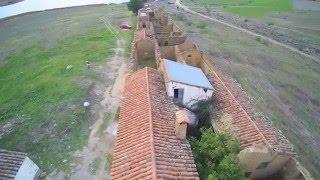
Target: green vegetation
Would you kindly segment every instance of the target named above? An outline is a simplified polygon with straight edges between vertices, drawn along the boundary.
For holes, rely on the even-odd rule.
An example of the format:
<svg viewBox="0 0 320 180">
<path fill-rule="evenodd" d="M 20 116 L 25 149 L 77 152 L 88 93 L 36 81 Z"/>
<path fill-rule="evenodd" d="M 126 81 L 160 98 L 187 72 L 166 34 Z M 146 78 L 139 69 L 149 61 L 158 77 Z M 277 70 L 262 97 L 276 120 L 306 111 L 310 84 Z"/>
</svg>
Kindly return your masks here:
<svg viewBox="0 0 320 180">
<path fill-rule="evenodd" d="M 68 157 L 68 153 L 77 149 L 84 145 L 88 131 L 88 123 L 86 119 L 88 115 L 88 110 L 81 106 L 84 101 L 89 100 L 86 92 L 89 85 L 81 86 L 82 82 L 92 79 L 99 79 L 95 72 L 90 70 L 86 69 L 85 63 L 86 59 L 95 64 L 100 64 L 104 62 L 105 58 L 111 54 L 115 39 L 111 34 L 104 31 L 93 31 L 61 41 L 51 48 L 46 49 L 41 46 L 32 46 L 19 53 L 10 55 L 6 58 L 0 68 L 1 99 L 0 120 L 1 124 L 7 123 L 22 116 L 20 127 L 17 128 L 16 132 L 6 136 L 1 141 L 2 148 L 23 150 L 31 154 L 33 159 L 42 167 L 65 166 L 64 158 Z M 71 69 L 66 69 L 67 65 L 72 65 Z"/>
<path fill-rule="evenodd" d="M 291 11 L 292 9 L 292 0 L 248 0 L 247 3 L 241 3 L 233 5 L 228 5 L 224 10 L 228 12 L 247 17 L 261 17 L 267 14 L 272 12 L 276 12 Z"/>
<path fill-rule="evenodd" d="M 226 134 L 222 133 L 214 133 L 212 130 L 211 119 L 217 119 L 217 108 L 218 102 L 214 95 L 211 100 L 202 100 L 197 102 L 194 106 L 193 111 L 196 115 L 198 123 L 198 127 L 190 134 L 193 135 L 189 139 L 195 161 L 197 166 L 197 170 L 201 179 L 209 179 L 213 180 L 218 179 L 232 179 L 236 180 L 240 179 L 244 179 L 244 171 L 243 167 L 239 164 L 237 156 L 240 150 L 238 141 L 234 138 Z"/>
<path fill-rule="evenodd" d="M 113 157 L 111 152 L 107 152 L 106 157 L 106 161 L 104 167 L 105 171 L 108 172 L 110 171 L 111 167 L 111 165 Z"/>
<path fill-rule="evenodd" d="M 107 113 L 104 118 L 103 121 L 103 123 L 101 124 L 97 133 L 102 133 L 108 126 L 111 122 L 116 122 L 118 121 L 120 108 L 118 108 L 116 112 L 113 114 Z"/>
<path fill-rule="evenodd" d="M 249 17 L 261 17 L 267 14 L 272 12 L 276 12 L 291 11 L 293 7 L 292 2 L 292 0 L 214 0 L 216 1 L 208 0 L 200 0 L 196 1 L 190 0 L 183 0 L 183 3 L 189 4 L 194 3 L 199 6 L 204 7 L 205 7 L 206 11 L 210 11 L 210 8 L 221 8 L 225 11 L 228 12 L 242 16 Z"/>
<path fill-rule="evenodd" d="M 101 124 L 97 133 L 101 133 L 106 129 L 110 122 L 112 122 L 114 118 L 113 117 L 111 114 L 106 114 L 103 120 L 103 123 Z"/>
<path fill-rule="evenodd" d="M 138 61 L 138 65 L 142 68 L 144 67 L 157 68 L 157 66 L 156 62 L 154 58 L 151 58 L 147 59 Z"/>
<path fill-rule="evenodd" d="M 144 2 L 146 2 L 146 0 L 130 0 L 127 5 L 129 10 L 136 14 L 137 14 L 138 10 L 143 7 Z"/>
<path fill-rule="evenodd" d="M 13 131 L 5 134 L 0 140 L 1 148 L 27 152 L 33 161 L 44 171 L 50 172 L 56 168 L 66 172 L 70 171 L 70 164 L 78 160 L 73 157 L 73 152 L 82 148 L 86 144 L 91 119 L 93 115 L 89 108 L 83 108 L 83 102 L 88 101 L 94 105 L 91 89 L 95 83 L 112 83 L 112 79 L 103 80 L 101 73 L 95 67 L 107 66 L 108 57 L 112 55 L 116 39 L 106 29 L 100 18 L 108 15 L 112 24 L 116 26 L 121 22 L 130 20 L 132 15 L 127 9 L 125 5 L 110 5 L 103 6 L 78 7 L 33 13 L 0 22 L 1 26 L 0 32 L 0 127 L 12 126 Z M 120 31 L 119 36 L 132 39 L 133 31 Z M 91 69 L 86 68 L 87 59 L 92 65 Z"/>
<path fill-rule="evenodd" d="M 89 170 L 91 174 L 96 174 L 97 171 L 100 165 L 101 161 L 102 160 L 98 157 L 96 158 L 95 158 L 91 164 L 89 166 Z"/>
<path fill-rule="evenodd" d="M 239 144 L 237 140 L 225 134 L 219 133 L 214 133 L 210 128 L 200 130 L 202 134 L 199 140 L 193 137 L 190 138 L 190 142 L 193 154 L 196 164 L 200 179 L 207 179 L 214 180 L 223 179 L 234 180 L 245 179 L 244 174 L 244 168 L 239 164 L 237 156 L 239 152 Z"/>
</svg>

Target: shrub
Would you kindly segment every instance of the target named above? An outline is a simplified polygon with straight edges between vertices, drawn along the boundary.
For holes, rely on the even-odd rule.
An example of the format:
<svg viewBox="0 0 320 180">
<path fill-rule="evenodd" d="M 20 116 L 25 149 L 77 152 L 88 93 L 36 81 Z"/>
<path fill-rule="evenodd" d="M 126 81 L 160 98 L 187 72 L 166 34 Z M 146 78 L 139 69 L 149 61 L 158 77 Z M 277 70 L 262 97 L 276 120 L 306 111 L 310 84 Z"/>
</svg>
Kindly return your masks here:
<svg viewBox="0 0 320 180">
<path fill-rule="evenodd" d="M 237 140 L 225 134 L 221 133 L 215 133 L 209 128 L 202 128 L 201 130 L 202 134 L 199 140 L 194 137 L 190 137 L 190 142 L 193 154 L 196 164 L 200 179 L 226 179 L 230 180 L 237 179 L 245 179 L 244 174 L 244 168 L 239 164 L 237 156 L 239 152 L 239 144 Z"/>
<path fill-rule="evenodd" d="M 205 29 L 207 25 L 205 24 L 207 23 L 199 23 L 196 27 L 200 29 Z"/>
<path fill-rule="evenodd" d="M 187 24 L 187 26 L 192 26 L 193 22 L 192 24 L 192 21 L 188 21 Z"/>
<path fill-rule="evenodd" d="M 183 21 L 184 19 L 183 15 L 181 14 L 176 14 L 173 16 L 176 21 Z"/>
<path fill-rule="evenodd" d="M 262 40 L 260 36 L 256 36 L 255 40 L 256 38 L 256 41 L 261 42 L 261 40 Z"/>
</svg>

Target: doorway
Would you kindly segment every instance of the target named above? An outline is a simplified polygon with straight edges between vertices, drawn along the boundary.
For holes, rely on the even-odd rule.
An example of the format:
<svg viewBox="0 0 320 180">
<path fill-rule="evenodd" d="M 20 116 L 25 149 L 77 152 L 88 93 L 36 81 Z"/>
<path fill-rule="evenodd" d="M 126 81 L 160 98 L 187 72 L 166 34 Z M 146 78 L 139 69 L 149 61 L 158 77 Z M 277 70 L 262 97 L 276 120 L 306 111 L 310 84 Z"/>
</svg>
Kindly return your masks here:
<svg viewBox="0 0 320 180">
<path fill-rule="evenodd" d="M 178 88 L 174 89 L 174 91 L 173 102 L 176 104 L 181 105 L 183 104 L 183 100 L 184 90 L 183 88 Z"/>
</svg>

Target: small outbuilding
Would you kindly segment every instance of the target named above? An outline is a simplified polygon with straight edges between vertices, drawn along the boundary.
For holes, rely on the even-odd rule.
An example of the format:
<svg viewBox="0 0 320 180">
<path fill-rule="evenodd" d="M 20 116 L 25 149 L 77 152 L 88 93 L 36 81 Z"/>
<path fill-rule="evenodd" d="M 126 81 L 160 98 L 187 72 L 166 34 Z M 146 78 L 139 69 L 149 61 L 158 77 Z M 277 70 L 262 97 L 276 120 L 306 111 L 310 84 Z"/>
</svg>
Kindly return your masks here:
<svg viewBox="0 0 320 180">
<path fill-rule="evenodd" d="M 40 170 L 38 166 L 30 159 L 28 158 L 26 153 L 4 150 L 5 149 L 0 149 L 0 179 L 25 180 L 31 180 L 38 179 L 39 173 L 40 175 Z"/>
<path fill-rule="evenodd" d="M 163 59 L 161 66 L 163 72 L 168 96 L 172 98 L 175 104 L 191 107 L 194 103 L 200 100 L 205 100 L 210 99 L 214 90 L 213 86 L 210 83 L 206 76 L 200 68 L 195 67 L 188 65 L 165 59 Z"/>
</svg>

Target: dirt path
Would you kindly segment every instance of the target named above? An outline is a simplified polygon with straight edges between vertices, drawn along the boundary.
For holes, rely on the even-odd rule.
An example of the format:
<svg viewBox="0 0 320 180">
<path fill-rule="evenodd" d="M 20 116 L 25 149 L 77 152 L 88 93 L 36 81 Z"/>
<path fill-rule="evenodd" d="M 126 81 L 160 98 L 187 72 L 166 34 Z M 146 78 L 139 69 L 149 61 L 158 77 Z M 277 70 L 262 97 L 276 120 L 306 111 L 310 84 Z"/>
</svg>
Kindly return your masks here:
<svg viewBox="0 0 320 180">
<path fill-rule="evenodd" d="M 121 93 L 124 82 L 127 72 L 127 65 L 125 60 L 123 56 L 125 40 L 117 40 L 117 48 L 114 49 L 115 53 L 114 56 L 109 59 L 107 65 L 105 69 L 109 78 L 114 79 L 114 83 L 106 87 L 103 94 L 103 98 L 96 109 L 98 115 L 98 119 L 95 122 L 90 128 L 90 133 L 87 146 L 80 151 L 76 152 L 75 156 L 79 158 L 80 160 L 79 164 L 75 166 L 69 179 L 79 180 L 92 179 L 108 179 L 108 171 L 110 167 L 109 157 L 112 152 L 114 140 L 115 137 L 117 124 L 113 120 L 121 99 Z M 108 116 L 110 116 L 111 122 L 109 121 L 105 129 L 101 130 L 104 120 Z"/>
<path fill-rule="evenodd" d="M 238 30 L 242 32 L 256 37 L 260 37 L 262 39 L 277 45 L 285 48 L 293 52 L 305 57 L 309 58 L 318 63 L 320 63 L 320 61 L 318 58 L 305 53 L 293 47 L 280 42 L 270 38 L 256 33 L 239 27 L 229 23 L 219 20 L 215 18 L 211 17 L 205 15 L 192 10 L 185 6 L 180 3 L 180 0 L 176 0 L 176 1 L 175 5 L 178 6 L 185 11 L 190 13 L 193 14 L 197 15 L 201 17 L 217 23 L 219 23 L 232 28 Z"/>
</svg>

